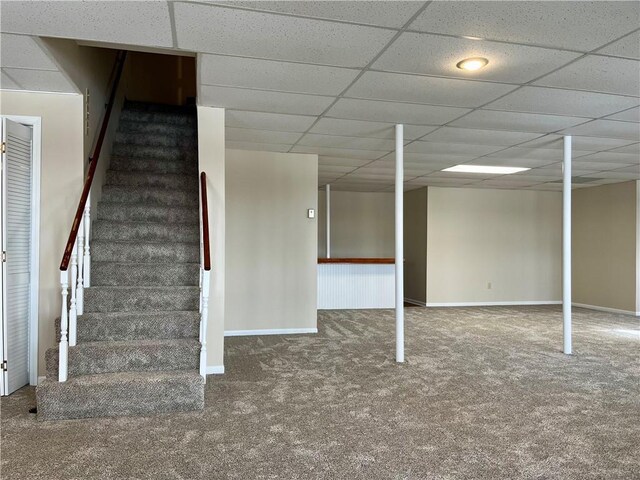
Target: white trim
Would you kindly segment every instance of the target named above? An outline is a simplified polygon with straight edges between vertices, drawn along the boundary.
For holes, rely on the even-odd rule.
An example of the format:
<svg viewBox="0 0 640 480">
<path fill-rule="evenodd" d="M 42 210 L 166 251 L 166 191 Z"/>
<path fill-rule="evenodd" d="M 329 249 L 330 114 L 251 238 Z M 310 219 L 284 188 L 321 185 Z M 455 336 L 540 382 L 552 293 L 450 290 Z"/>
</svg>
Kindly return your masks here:
<svg viewBox="0 0 640 480">
<path fill-rule="evenodd" d="M 43 91 L 32 90 L 18 89 L 14 89 L 0 88 L 0 91 L 14 92 L 25 93 L 48 94 L 57 95 L 78 95 L 78 96 L 82 95 L 81 93 L 73 92 L 65 92 Z"/>
<path fill-rule="evenodd" d="M 562 304 L 562 301 L 500 301 L 496 302 L 462 302 L 440 303 L 431 303 L 433 302 L 426 303 L 426 307 L 451 307 L 496 306 L 517 306 L 540 305 L 558 305 Z"/>
<path fill-rule="evenodd" d="M 269 335 L 280 335 L 303 334 L 314 334 L 318 332 L 317 328 L 287 328 L 283 329 L 270 329 L 248 330 L 238 330 L 224 331 L 224 337 L 239 336 L 246 336 Z"/>
<path fill-rule="evenodd" d="M 640 316 L 640 312 L 636 312 L 627 310 L 618 309 L 607 307 L 579 303 L 573 302 L 572 306 L 600 311 L 611 313 L 625 314 L 628 315 Z"/>
<path fill-rule="evenodd" d="M 2 115 L 1 118 L 6 118 L 17 123 L 32 126 L 32 200 L 31 205 L 32 209 L 31 230 L 31 278 L 30 299 L 29 340 L 29 379 L 30 385 L 38 385 L 38 335 L 39 323 L 38 319 L 39 311 L 39 277 L 40 271 L 39 266 L 40 240 L 40 197 L 41 175 L 41 143 L 42 139 L 41 118 L 36 116 Z"/>
<path fill-rule="evenodd" d="M 225 369 L 224 365 L 214 365 L 210 366 L 207 366 L 205 370 L 205 374 L 207 375 L 218 374 L 223 374 L 225 373 Z"/>
<path fill-rule="evenodd" d="M 416 300 L 409 298 L 405 297 L 404 300 L 405 303 L 408 303 L 419 306 L 426 307 L 427 305 L 425 302 Z"/>
</svg>

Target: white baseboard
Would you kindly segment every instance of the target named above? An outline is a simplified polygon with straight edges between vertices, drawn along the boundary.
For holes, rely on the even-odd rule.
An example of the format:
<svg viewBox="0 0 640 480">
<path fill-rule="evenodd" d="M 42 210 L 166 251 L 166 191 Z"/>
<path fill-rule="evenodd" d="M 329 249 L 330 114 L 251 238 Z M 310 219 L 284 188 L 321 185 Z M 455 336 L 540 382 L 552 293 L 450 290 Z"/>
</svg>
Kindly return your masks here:
<svg viewBox="0 0 640 480">
<path fill-rule="evenodd" d="M 539 305 L 558 305 L 562 304 L 562 301 L 500 301 L 496 302 L 462 302 L 440 303 L 426 303 L 426 307 L 463 307 L 486 306 L 516 306 Z"/>
<path fill-rule="evenodd" d="M 409 298 L 405 298 L 404 301 L 404 302 L 419 306 L 425 307 L 428 305 L 424 302 L 420 301 Z"/>
<path fill-rule="evenodd" d="M 225 369 L 224 365 L 212 365 L 206 367 L 206 373 L 207 375 L 218 374 L 224 374 L 225 370 Z"/>
<path fill-rule="evenodd" d="M 239 330 L 225 331 L 224 334 L 225 337 L 236 336 L 247 336 L 270 335 L 279 335 L 302 334 L 314 334 L 318 332 L 317 328 L 286 328 L 284 329 L 270 329 L 248 330 Z"/>
<path fill-rule="evenodd" d="M 624 314 L 629 315 L 640 316 L 640 312 L 637 312 L 607 307 L 593 305 L 578 303 L 572 303 L 572 306 L 577 307 L 612 313 Z"/>
</svg>

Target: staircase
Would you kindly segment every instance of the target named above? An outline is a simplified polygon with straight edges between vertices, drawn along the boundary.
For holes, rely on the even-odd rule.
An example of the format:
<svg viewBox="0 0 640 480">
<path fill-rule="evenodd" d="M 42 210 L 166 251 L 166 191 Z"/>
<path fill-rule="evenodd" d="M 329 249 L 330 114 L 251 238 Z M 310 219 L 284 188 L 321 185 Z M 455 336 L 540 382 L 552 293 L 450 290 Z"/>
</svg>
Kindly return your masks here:
<svg viewBox="0 0 640 480">
<path fill-rule="evenodd" d="M 200 245 L 196 123 L 195 107 L 177 107 L 127 102 L 122 112 L 102 195 L 92 227 L 90 288 L 84 288 L 84 310 L 77 320 L 77 345 L 68 348 L 68 381 L 58 382 L 59 347 L 49 349 L 46 354 L 47 378 L 37 386 L 38 419 L 47 420 L 92 417 L 149 414 L 203 409 L 204 403 L 204 379 L 199 373 L 200 352 L 199 331 L 199 273 Z M 60 319 L 56 320 L 56 331 L 60 337 Z"/>
</svg>

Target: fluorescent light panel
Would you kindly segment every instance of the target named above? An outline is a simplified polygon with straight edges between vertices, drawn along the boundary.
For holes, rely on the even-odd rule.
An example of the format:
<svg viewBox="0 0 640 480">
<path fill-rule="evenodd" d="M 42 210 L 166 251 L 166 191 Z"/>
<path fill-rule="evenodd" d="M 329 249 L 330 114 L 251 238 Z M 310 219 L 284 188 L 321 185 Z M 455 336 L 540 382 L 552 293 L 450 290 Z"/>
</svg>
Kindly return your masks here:
<svg viewBox="0 0 640 480">
<path fill-rule="evenodd" d="M 529 170 L 531 168 L 515 167 L 493 166 L 471 165 L 457 165 L 441 170 L 448 172 L 473 173 L 481 173 L 501 175 L 502 174 L 511 174 Z"/>
</svg>

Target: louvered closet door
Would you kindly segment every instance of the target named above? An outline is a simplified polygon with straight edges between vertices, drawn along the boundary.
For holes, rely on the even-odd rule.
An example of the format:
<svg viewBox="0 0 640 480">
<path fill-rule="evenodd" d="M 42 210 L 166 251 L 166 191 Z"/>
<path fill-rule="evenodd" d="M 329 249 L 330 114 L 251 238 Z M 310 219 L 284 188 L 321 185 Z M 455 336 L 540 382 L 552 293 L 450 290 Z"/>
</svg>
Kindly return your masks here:
<svg viewBox="0 0 640 480">
<path fill-rule="evenodd" d="M 3 140 L 6 146 L 6 150 L 3 156 L 2 180 L 3 200 L 3 233 L 2 237 L 3 249 L 6 253 L 6 261 L 3 266 L 3 320 L 4 354 L 8 369 L 5 373 L 5 394 L 9 394 L 29 383 L 29 333 L 31 266 L 32 141 L 32 129 L 3 118 Z"/>
</svg>

